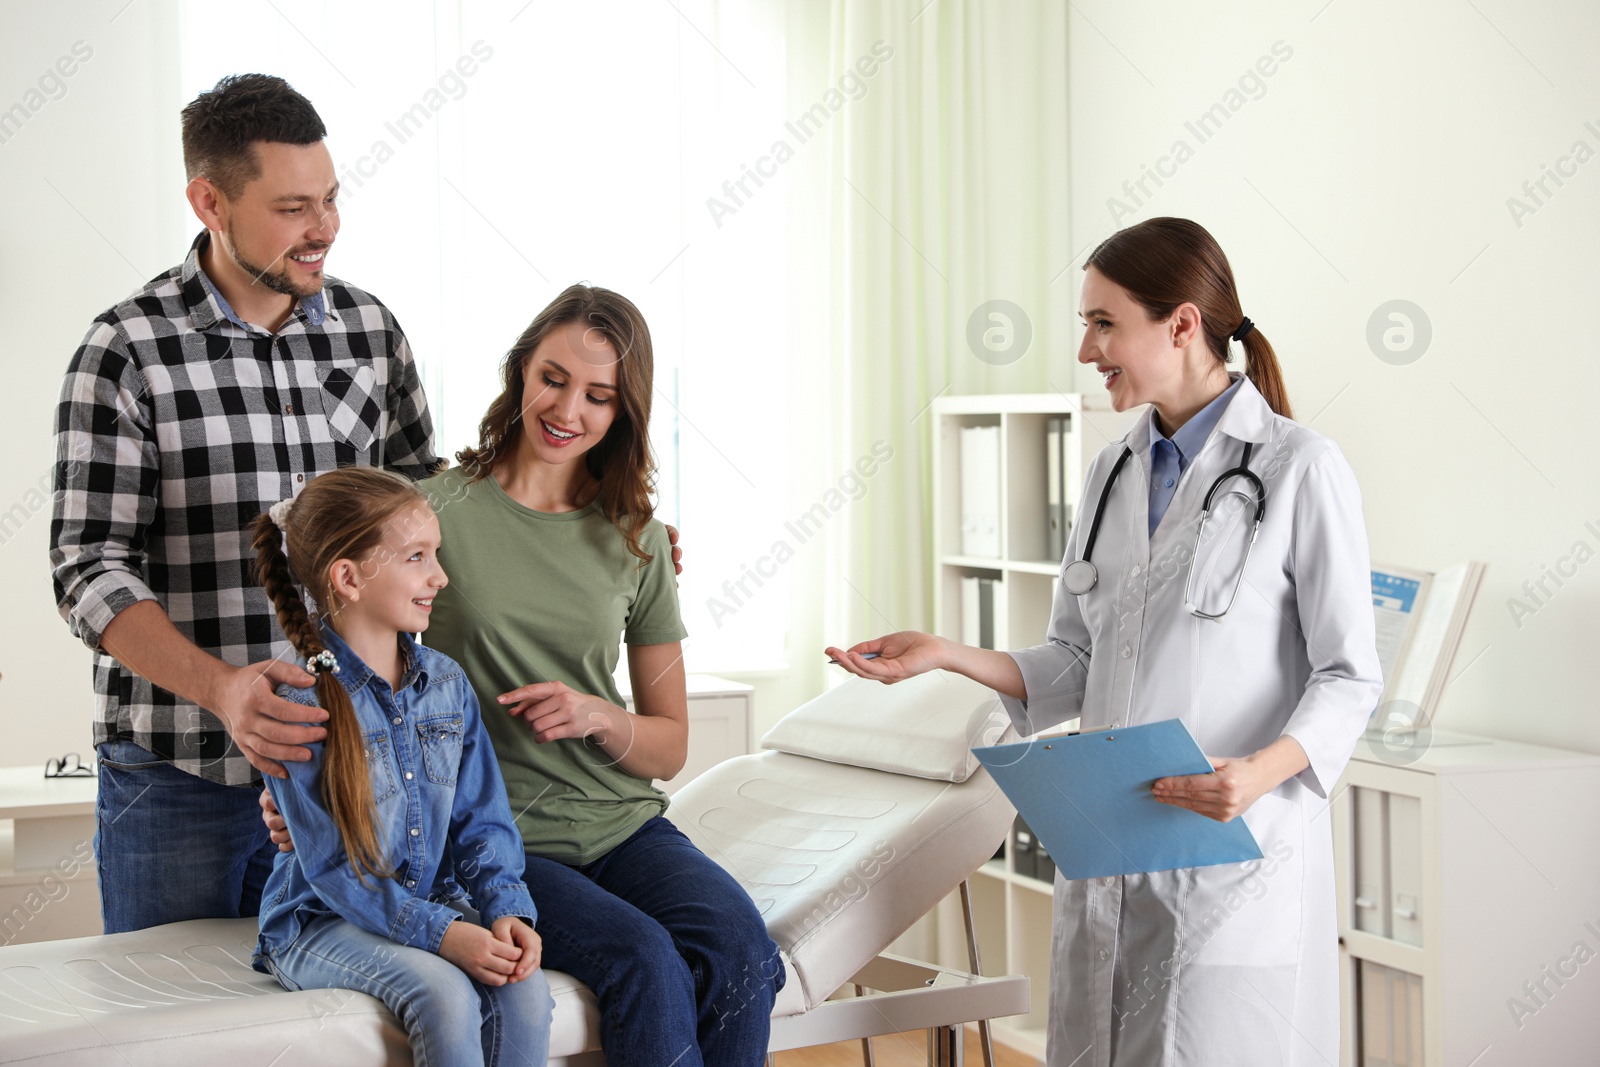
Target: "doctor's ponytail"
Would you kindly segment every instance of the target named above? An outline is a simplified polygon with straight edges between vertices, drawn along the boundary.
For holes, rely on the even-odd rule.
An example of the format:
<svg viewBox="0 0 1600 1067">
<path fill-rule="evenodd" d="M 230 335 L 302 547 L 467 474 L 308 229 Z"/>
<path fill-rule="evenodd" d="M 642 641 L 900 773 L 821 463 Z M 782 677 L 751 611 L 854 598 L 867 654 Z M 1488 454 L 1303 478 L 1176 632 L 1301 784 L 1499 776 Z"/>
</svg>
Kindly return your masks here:
<svg viewBox="0 0 1600 1067">
<path fill-rule="evenodd" d="M 1166 320 L 1181 304 L 1192 303 L 1200 310 L 1207 347 L 1221 363 L 1229 362 L 1229 341 L 1238 337 L 1247 357 L 1246 375 L 1274 412 L 1288 418 L 1294 418 L 1276 355 L 1270 342 L 1244 317 L 1229 262 L 1214 238 L 1200 225 L 1188 219 L 1157 217 L 1119 231 L 1100 244 L 1085 263 L 1128 292 L 1129 296 L 1143 307 L 1152 321 Z"/>
<path fill-rule="evenodd" d="M 1293 414 L 1274 349 L 1258 329 L 1252 329 L 1240 342 L 1246 353 L 1246 375 L 1274 412 L 1292 419 Z"/>
</svg>

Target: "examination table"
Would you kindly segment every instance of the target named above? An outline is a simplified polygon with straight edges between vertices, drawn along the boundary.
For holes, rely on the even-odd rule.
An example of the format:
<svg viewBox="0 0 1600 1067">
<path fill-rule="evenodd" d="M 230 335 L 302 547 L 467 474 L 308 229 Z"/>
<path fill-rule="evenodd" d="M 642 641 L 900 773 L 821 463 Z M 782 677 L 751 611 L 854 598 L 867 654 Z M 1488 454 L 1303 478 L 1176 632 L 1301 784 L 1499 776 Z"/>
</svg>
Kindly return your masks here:
<svg viewBox="0 0 1600 1067">
<path fill-rule="evenodd" d="M 788 976 L 773 1012 L 772 1051 L 916 1030 L 928 1030 L 928 1062 L 946 1067 L 963 1063 L 963 1024 L 980 1022 L 988 1061 L 987 1020 L 1028 1011 L 1030 990 L 1025 976 L 981 977 L 965 880 L 1004 840 L 1015 812 L 970 753 L 970 747 L 1012 739 L 994 693 L 958 676 L 935 672 L 889 687 L 853 678 L 785 717 L 762 741 L 765 751 L 720 763 L 674 794 L 667 816 L 750 892 L 783 954 Z M 137 932 L 0 948 L 0 1063 L 52 1067 L 93 1064 L 154 1065 L 217 1063 L 238 1067 L 334 1064 L 349 1067 L 411 1064 L 404 1029 L 375 998 L 342 990 L 288 992 L 250 966 L 257 923 L 239 919 L 187 921 Z M 556 1001 L 550 1064 L 601 1067 L 595 1000 L 586 988 L 563 973 L 547 973 Z M 966 921 L 965 969 L 943 968 L 890 955 L 883 950 L 958 887 Z"/>
</svg>

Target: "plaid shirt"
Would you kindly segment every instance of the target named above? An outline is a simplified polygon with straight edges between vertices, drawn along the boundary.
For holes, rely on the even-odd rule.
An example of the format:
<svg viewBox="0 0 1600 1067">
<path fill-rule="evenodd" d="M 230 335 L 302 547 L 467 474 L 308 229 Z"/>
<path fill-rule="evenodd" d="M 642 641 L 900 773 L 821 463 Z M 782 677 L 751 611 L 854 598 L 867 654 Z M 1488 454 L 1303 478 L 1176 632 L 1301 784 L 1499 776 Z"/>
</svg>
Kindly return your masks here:
<svg viewBox="0 0 1600 1067">
<path fill-rule="evenodd" d="M 196 646 L 237 667 L 271 658 L 296 659 L 254 574 L 248 524 L 274 503 L 295 494 L 315 475 L 346 465 L 382 465 L 416 479 L 437 467 L 425 398 L 407 341 L 389 310 L 367 293 L 328 277 L 321 298 L 305 299 L 276 334 L 238 322 L 200 269 L 199 256 L 210 236 L 200 234 L 185 261 L 96 319 L 67 369 L 57 413 L 51 560 L 58 607 L 74 633 L 94 651 L 95 743 L 128 739 L 202 779 L 230 785 L 259 784 L 260 778 L 212 713 L 155 686 L 100 649 L 102 634 L 117 613 L 140 600 L 154 600 Z"/>
</svg>

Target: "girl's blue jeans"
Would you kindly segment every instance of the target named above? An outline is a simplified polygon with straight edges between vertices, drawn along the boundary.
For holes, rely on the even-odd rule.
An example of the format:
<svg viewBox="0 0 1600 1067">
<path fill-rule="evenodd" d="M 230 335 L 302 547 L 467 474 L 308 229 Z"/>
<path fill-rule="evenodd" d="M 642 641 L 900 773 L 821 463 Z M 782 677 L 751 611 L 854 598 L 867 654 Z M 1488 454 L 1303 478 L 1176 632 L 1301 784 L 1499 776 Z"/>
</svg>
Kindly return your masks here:
<svg viewBox="0 0 1600 1067">
<path fill-rule="evenodd" d="M 428 951 L 405 946 L 366 931 L 334 915 L 311 919 L 293 943 L 267 960 L 278 982 L 289 990 L 344 989 L 366 993 L 383 1002 L 405 1026 L 416 1067 L 545 1067 L 548 1051 L 553 1001 L 542 967 L 515 984 L 492 987 L 478 983 L 446 959 Z M 460 921 L 477 921 L 468 908 Z"/>
</svg>

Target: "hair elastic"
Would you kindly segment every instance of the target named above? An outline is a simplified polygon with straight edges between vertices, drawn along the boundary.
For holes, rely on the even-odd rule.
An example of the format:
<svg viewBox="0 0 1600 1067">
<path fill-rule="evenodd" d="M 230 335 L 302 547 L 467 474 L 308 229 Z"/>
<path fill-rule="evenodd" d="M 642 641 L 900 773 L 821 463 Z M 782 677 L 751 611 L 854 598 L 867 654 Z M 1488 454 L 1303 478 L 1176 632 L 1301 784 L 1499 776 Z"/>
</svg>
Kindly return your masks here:
<svg viewBox="0 0 1600 1067">
<path fill-rule="evenodd" d="M 269 516 L 274 524 L 281 529 L 285 529 L 289 513 L 295 502 L 293 497 L 275 502 L 268 511 Z"/>
<path fill-rule="evenodd" d="M 323 649 L 308 657 L 306 670 L 313 675 L 323 672 L 340 673 L 341 669 L 332 650 Z"/>
<path fill-rule="evenodd" d="M 1231 340 L 1238 342 L 1242 342 L 1247 335 L 1254 329 L 1254 323 L 1246 316 L 1240 325 L 1231 335 Z"/>
</svg>

